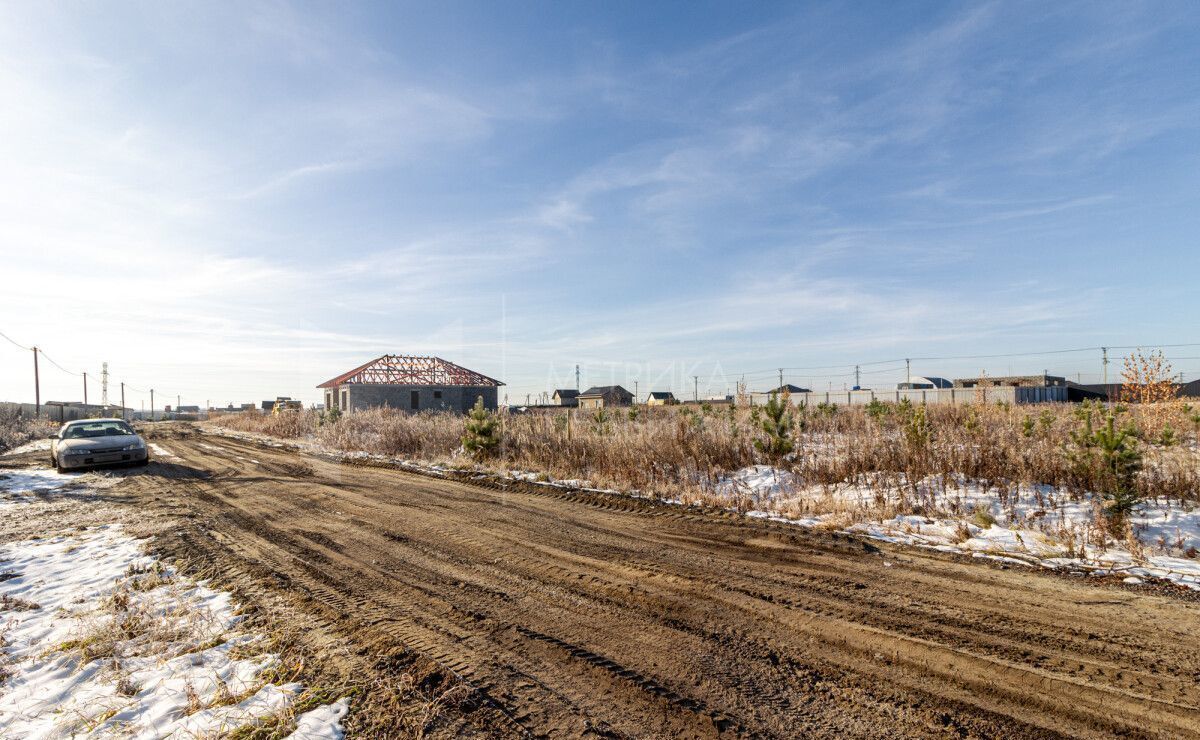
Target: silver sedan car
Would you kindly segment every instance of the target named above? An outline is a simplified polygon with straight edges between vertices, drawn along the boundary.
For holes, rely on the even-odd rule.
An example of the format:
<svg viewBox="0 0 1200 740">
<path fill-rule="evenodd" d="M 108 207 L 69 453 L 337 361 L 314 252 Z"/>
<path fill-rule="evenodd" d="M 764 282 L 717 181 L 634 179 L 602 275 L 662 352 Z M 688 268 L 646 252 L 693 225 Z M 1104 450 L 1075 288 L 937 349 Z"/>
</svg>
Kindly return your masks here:
<svg viewBox="0 0 1200 740">
<path fill-rule="evenodd" d="M 63 425 L 57 434 L 51 437 L 51 461 L 60 472 L 94 466 L 127 464 L 146 465 L 150 461 L 146 444 L 127 422 L 120 419 L 86 419 L 69 422 Z"/>
</svg>

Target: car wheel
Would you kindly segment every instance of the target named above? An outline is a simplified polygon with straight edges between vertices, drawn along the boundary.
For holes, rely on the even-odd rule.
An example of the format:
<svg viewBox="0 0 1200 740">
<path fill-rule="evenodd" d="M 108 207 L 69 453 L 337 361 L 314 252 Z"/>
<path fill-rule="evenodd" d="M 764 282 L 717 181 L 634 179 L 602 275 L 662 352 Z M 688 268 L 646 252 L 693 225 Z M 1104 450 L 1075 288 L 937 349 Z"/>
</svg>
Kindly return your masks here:
<svg viewBox="0 0 1200 740">
<path fill-rule="evenodd" d="M 68 472 L 67 469 L 62 466 L 56 458 L 52 458 L 52 462 L 58 473 L 64 473 Z"/>
</svg>

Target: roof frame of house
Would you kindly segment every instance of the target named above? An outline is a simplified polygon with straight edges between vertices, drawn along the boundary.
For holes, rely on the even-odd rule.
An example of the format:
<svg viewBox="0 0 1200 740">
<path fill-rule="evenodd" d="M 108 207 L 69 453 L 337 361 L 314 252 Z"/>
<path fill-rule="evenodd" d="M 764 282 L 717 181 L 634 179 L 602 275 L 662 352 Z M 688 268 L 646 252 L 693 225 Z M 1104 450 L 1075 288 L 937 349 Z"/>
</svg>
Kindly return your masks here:
<svg viewBox="0 0 1200 740">
<path fill-rule="evenodd" d="M 316 386 L 320 388 L 331 388 L 348 384 L 434 385 L 439 386 L 502 386 L 502 382 L 434 356 L 385 355 Z"/>
</svg>

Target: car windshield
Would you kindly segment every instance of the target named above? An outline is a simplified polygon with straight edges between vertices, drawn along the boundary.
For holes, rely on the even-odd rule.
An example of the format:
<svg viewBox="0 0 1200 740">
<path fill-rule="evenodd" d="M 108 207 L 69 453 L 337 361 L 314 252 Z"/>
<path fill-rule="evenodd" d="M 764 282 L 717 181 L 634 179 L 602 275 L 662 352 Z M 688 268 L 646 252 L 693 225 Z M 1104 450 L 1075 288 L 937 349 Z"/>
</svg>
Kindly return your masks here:
<svg viewBox="0 0 1200 740">
<path fill-rule="evenodd" d="M 134 434 L 133 430 L 126 423 L 119 421 L 99 421 L 68 425 L 63 431 L 62 436 L 66 439 L 87 438 L 130 435 Z"/>
</svg>

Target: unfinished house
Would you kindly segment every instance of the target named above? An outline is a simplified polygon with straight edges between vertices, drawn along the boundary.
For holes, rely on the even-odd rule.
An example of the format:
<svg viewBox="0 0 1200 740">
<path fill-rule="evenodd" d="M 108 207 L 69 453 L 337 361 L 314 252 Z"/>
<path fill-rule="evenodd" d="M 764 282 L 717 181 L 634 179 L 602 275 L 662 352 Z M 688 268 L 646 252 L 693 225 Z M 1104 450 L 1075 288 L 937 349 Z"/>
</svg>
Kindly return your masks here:
<svg viewBox="0 0 1200 740">
<path fill-rule="evenodd" d="M 467 412 L 481 396 L 486 408 L 494 411 L 498 405 L 498 389 L 503 383 L 437 357 L 385 355 L 316 386 L 324 389 L 325 409 L 337 409 L 346 414 L 365 409 L 385 407 L 409 411 L 444 411 Z"/>
<path fill-rule="evenodd" d="M 1000 387 L 1023 387 L 1034 388 L 1057 387 L 1067 387 L 1067 382 L 1065 377 L 1042 374 L 1040 375 L 1008 376 L 985 376 L 957 379 L 953 380 L 953 388 Z"/>
</svg>

